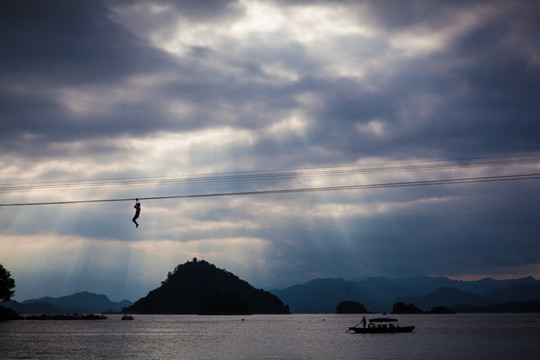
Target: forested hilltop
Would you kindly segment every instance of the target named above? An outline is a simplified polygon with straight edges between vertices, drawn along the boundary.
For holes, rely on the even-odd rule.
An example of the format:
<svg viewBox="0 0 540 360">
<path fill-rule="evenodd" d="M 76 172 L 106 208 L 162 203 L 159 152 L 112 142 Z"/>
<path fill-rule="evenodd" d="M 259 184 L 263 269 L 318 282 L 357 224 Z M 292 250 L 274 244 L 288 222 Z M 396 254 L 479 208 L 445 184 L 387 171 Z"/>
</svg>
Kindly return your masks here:
<svg viewBox="0 0 540 360">
<path fill-rule="evenodd" d="M 167 277 L 162 283 L 160 287 L 149 292 L 147 296 L 138 300 L 132 305 L 123 309 L 127 312 L 150 314 L 289 314 L 289 307 L 282 302 L 277 296 L 261 289 L 256 289 L 246 281 L 242 280 L 235 275 L 203 260 L 194 259 L 178 266 Z"/>
</svg>

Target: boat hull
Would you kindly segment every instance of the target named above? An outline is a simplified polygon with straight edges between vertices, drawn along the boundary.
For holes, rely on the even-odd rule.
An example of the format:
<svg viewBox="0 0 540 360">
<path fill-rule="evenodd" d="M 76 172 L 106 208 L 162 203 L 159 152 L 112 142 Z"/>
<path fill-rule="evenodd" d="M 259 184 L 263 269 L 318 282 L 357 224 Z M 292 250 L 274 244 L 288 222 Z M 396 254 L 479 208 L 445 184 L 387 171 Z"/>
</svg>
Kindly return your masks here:
<svg viewBox="0 0 540 360">
<path fill-rule="evenodd" d="M 362 334 L 381 333 L 406 333 L 411 332 L 414 330 L 415 326 L 402 326 L 404 327 L 385 328 L 371 327 L 373 328 L 367 327 L 369 328 L 357 327 L 349 327 L 349 331 L 353 331 L 353 332 Z"/>
</svg>

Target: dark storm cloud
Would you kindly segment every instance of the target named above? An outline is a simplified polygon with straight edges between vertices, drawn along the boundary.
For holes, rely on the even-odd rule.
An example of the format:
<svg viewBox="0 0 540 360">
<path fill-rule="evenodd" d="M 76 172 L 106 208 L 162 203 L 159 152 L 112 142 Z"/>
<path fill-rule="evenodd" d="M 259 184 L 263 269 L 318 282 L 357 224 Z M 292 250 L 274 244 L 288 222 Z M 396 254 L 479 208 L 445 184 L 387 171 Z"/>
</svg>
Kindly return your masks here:
<svg viewBox="0 0 540 360">
<path fill-rule="evenodd" d="M 341 81 L 328 82 L 325 88 L 329 91 L 322 96 L 327 102 L 324 110 L 313 115 L 319 117 L 320 130 L 314 135 L 328 146 L 339 143 L 344 154 L 384 154 L 392 156 L 392 153 L 425 154 L 437 149 L 432 156 L 444 157 L 465 156 L 469 154 L 530 151 L 538 150 L 540 127 L 538 116 L 540 73 L 540 63 L 531 56 L 528 47 L 533 45 L 532 37 L 538 30 L 529 14 L 524 16 L 524 9 L 517 8 L 511 14 L 503 13 L 481 20 L 476 26 L 457 37 L 443 50 L 430 56 L 405 59 L 395 64 L 391 75 L 378 83 L 376 78 L 384 73 L 370 74 L 369 79 L 382 86 L 376 91 L 363 89 L 361 82 Z M 398 29 L 425 21 L 423 15 L 413 11 L 407 13 L 410 18 L 397 16 L 401 12 L 394 9 L 388 14 L 390 6 L 379 3 L 370 5 L 375 14 L 379 14 L 379 21 Z M 367 122 L 377 118 L 387 126 L 390 136 L 374 140 L 368 136 L 355 135 L 355 125 Z M 429 99 L 434 101 L 429 115 L 423 114 L 422 105 L 429 105 Z M 540 14 L 539 6 L 531 6 L 530 12 Z M 536 28 L 522 37 L 523 29 Z M 403 21 L 394 23 L 395 15 Z M 454 9 L 465 4 L 452 4 Z M 510 15 L 521 16 L 518 20 Z M 438 13 L 429 12 L 433 17 Z"/>
<path fill-rule="evenodd" d="M 81 84 L 111 82 L 130 74 L 154 68 L 160 63 L 166 62 L 162 53 L 149 47 L 139 39 L 135 38 L 124 29 L 110 20 L 110 11 L 106 6 L 107 2 L 95 1 L 68 1 L 64 0 L 42 1 L 3 1 L 0 13 L 0 40 L 3 50 L 3 55 L 0 60 L 0 70 L 3 78 L 39 83 L 45 81 L 54 81 L 54 83 Z"/>
<path fill-rule="evenodd" d="M 522 34 L 522 26 L 532 27 L 530 12 L 540 16 L 540 6 L 531 6 L 526 16 L 521 8 L 511 10 L 482 23 L 453 42 L 451 48 L 443 54 L 455 62 L 450 69 L 456 85 L 467 89 L 467 96 L 460 96 L 457 90 L 452 92 L 453 101 L 447 101 L 442 109 L 443 119 L 448 122 L 455 122 L 457 126 L 448 128 L 451 137 L 475 138 L 466 145 L 476 152 L 481 148 L 495 152 L 499 149 L 506 151 L 513 149 L 517 151 L 536 150 L 540 132 L 540 125 L 537 121 L 540 77 L 540 63 L 532 58 L 526 48 L 535 44 L 531 37 L 535 33 Z"/>
<path fill-rule="evenodd" d="M 401 59 L 388 74 L 382 69 L 369 73 L 365 79 L 329 78 L 319 75 L 319 65 L 305 53 L 305 45 L 286 41 L 276 48 L 250 44 L 243 53 L 246 59 L 235 59 L 209 47 L 193 47 L 190 54 L 175 60 L 112 21 L 111 8 L 121 2 L 30 2 L 3 3 L 1 40 L 6 50 L 0 61 L 0 71 L 9 84 L 17 83 L 44 88 L 64 84 L 86 86 L 120 83 L 128 77 L 139 74 L 151 74 L 166 70 L 184 74 L 182 78 L 157 89 L 137 103 L 126 103 L 104 117 L 85 115 L 86 123 L 76 121 L 47 94 L 16 94 L 3 92 L 3 133 L 6 139 L 16 139 L 16 134 L 33 133 L 55 140 L 98 137 L 102 134 L 140 134 L 162 130 L 187 130 L 222 124 L 243 128 L 256 129 L 300 106 L 293 97 L 307 93 L 319 94 L 323 108 L 305 109 L 317 121 L 307 135 L 310 143 L 332 148 L 352 160 L 359 156 L 400 154 L 406 149 L 419 154 L 438 146 L 435 156 L 453 156 L 468 152 L 515 151 L 533 150 L 537 148 L 538 121 L 534 121 L 537 112 L 538 94 L 536 89 L 540 76 L 539 66 L 531 61 L 523 47 L 531 44 L 536 28 L 533 14 L 538 12 L 538 5 L 510 6 L 512 16 L 499 15 L 480 20 L 478 25 L 460 35 L 444 50 L 429 56 Z M 490 3 L 404 2 L 342 2 L 349 6 L 359 5 L 370 12 L 372 21 L 393 35 L 419 24 L 440 30 L 462 11 Z M 192 1 L 172 2 L 140 2 L 140 4 L 172 5 L 171 16 L 194 16 L 193 21 L 209 21 L 237 16 L 242 13 L 233 2 L 217 2 L 211 6 Z M 257 59 L 272 59 L 305 71 L 297 81 L 273 84 L 260 67 Z M 164 101 L 186 102 L 198 110 L 192 115 L 176 119 L 167 114 Z M 379 138 L 357 132 L 357 127 L 374 120 L 384 125 L 388 136 Z M 429 96 L 437 100 L 428 116 L 421 113 L 422 97 Z M 388 44 L 378 44 L 371 56 L 387 53 L 392 50 Z M 213 64 L 224 65 L 235 73 L 223 72 Z M 272 144 L 261 143 L 261 150 L 272 148 Z M 513 36 L 518 43 L 508 42 Z M 359 48 L 357 56 L 365 55 Z"/>
<path fill-rule="evenodd" d="M 141 3 L 150 3 L 160 5 L 166 4 L 171 6 L 185 17 L 195 21 L 208 21 L 217 20 L 229 17 L 235 17 L 243 12 L 238 4 L 238 1 L 234 0 L 209 0 L 205 1 L 191 0 L 183 0 L 179 1 L 171 0 L 159 0 L 157 1 L 141 1 Z"/>
<path fill-rule="evenodd" d="M 152 123 L 147 121 L 148 115 L 157 113 L 155 106 L 147 104 L 143 107 L 139 104 L 126 102 L 125 106 L 118 104 L 120 112 L 99 116 L 78 117 L 59 103 L 60 94 L 55 93 L 62 87 L 79 87 L 83 90 L 96 86 L 119 85 L 129 76 L 151 72 L 161 68 L 170 68 L 172 61 L 161 51 L 153 48 L 147 43 L 133 36 L 110 19 L 110 10 L 104 5 L 112 3 L 94 1 L 10 1 L 2 3 L 0 13 L 0 43 L 4 52 L 0 59 L 0 76 L 3 80 L 0 86 L 0 122 L 2 146 L 7 151 L 19 150 L 36 154 L 47 154 L 47 143 L 54 141 L 69 141 L 130 132 L 142 133 L 150 130 Z M 39 147 L 42 152 L 33 152 Z"/>
<path fill-rule="evenodd" d="M 1 142 L 0 148 L 7 153 L 14 153 L 23 156 L 51 156 L 76 155 L 76 153 L 66 154 L 56 146 L 58 143 L 103 138 L 133 134 L 143 134 L 154 131 L 159 122 L 150 122 L 161 110 L 151 105 L 141 106 L 140 104 L 126 103 L 120 112 L 104 115 L 83 117 L 67 112 L 64 108 L 47 96 L 35 95 L 13 95 L 0 92 L 0 100 L 7 105 L 0 111 L 1 120 L 0 127 L 3 131 L 0 136 Z M 81 149 L 82 153 L 95 152 L 101 152 L 108 148 L 101 144 L 96 144 L 95 148 Z"/>
<path fill-rule="evenodd" d="M 288 100 L 281 86 L 261 87 L 251 80 L 265 76 L 255 62 L 248 60 L 237 60 L 203 47 L 193 47 L 191 52 L 183 58 L 175 59 L 132 34 L 112 20 L 111 9 L 106 7 L 124 3 L 88 1 L 84 2 L 57 1 L 49 2 L 23 1 L 5 3 L 0 15 L 1 33 L 0 38 L 5 54 L 0 60 L 0 73 L 5 82 L 0 91 L 0 100 L 4 105 L 0 111 L 3 146 L 6 150 L 34 154 L 39 147 L 41 155 L 55 155 L 47 149 L 47 143 L 127 135 L 137 136 L 158 131 L 190 130 L 224 124 L 229 126 L 252 127 L 269 122 L 262 116 L 268 107 L 280 109 Z M 100 87 L 125 87 L 128 91 L 131 85 L 125 82 L 129 77 L 167 73 L 183 75 L 181 80 L 170 79 L 168 85 L 156 88 L 136 101 L 120 99 L 114 103 L 114 109 L 103 114 L 79 114 L 68 111 L 53 92 L 62 87 L 74 87 L 83 91 L 100 92 Z M 208 21 L 238 12 L 232 5 L 221 1 L 212 6 L 198 2 L 165 2 L 152 4 L 170 4 L 176 10 L 171 16 L 196 17 L 191 19 Z M 167 113 L 169 109 L 166 101 L 180 101 L 193 106 L 196 110 L 194 116 L 174 117 Z M 238 73 L 233 76 L 221 73 L 213 68 L 213 64 L 225 65 Z"/>
<path fill-rule="evenodd" d="M 22 174 L 27 182 L 53 179 L 104 178 L 261 169 L 292 169 L 346 164 L 412 160 L 469 158 L 540 151 L 540 95 L 539 6 L 536 2 L 476 1 L 272 1 L 254 9 L 250 4 L 230 1 L 162 1 L 13 1 L 0 4 L 0 164 L 9 171 L 9 183 Z M 157 259 L 178 250 L 207 253 L 241 262 L 262 257 L 276 285 L 286 286 L 318 276 L 346 276 L 416 274 L 484 274 L 490 271 L 538 263 L 538 183 L 534 180 L 526 182 L 384 189 L 353 192 L 197 200 L 143 203 L 142 228 L 131 227 L 132 204 L 68 207 L 43 214 L 41 208 L 21 208 L 2 217 L 2 234 L 31 237 L 44 232 L 65 238 L 81 237 L 90 243 L 99 240 L 119 249 L 146 242 L 164 243 L 164 249 L 151 254 Z M 425 172 L 364 174 L 345 178 L 278 178 L 271 181 L 198 183 L 151 188 L 109 188 L 49 195 L 38 190 L 31 194 L 3 193 L 5 202 L 13 198 L 102 198 L 201 193 L 299 187 L 315 184 L 378 183 L 389 181 L 520 172 L 523 168 L 497 167 Z M 212 242 L 239 238 L 247 253 L 241 256 Z M 305 18 L 313 15 L 329 21 L 326 28 Z"/>
<path fill-rule="evenodd" d="M 484 0 L 476 1 L 461 0 L 449 2 L 442 0 L 437 0 L 433 1 L 427 0 L 413 1 L 392 1 L 382 2 L 369 0 L 367 1 L 353 1 L 348 2 L 351 4 L 365 5 L 370 13 L 372 21 L 376 23 L 380 26 L 389 30 L 399 30 L 420 24 L 426 24 L 430 26 L 437 27 L 446 25 L 459 10 L 465 8 L 472 8 L 478 5 L 486 4 L 489 2 Z"/>
</svg>

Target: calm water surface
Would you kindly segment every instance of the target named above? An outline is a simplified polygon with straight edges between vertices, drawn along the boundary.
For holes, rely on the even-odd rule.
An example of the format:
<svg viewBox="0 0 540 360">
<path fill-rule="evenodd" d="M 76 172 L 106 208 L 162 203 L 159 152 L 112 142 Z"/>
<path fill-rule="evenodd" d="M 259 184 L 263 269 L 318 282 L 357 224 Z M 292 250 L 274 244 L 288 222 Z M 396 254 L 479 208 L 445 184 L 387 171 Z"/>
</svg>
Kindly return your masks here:
<svg viewBox="0 0 540 360">
<path fill-rule="evenodd" d="M 490 359 L 540 359 L 540 314 L 469 314 L 447 315 L 403 315 L 397 316 L 403 325 L 416 325 L 414 332 L 406 334 L 358 334 L 346 333 L 348 327 L 358 323 L 362 316 L 350 315 L 315 315 L 197 316 L 169 315 L 135 315 L 134 321 L 121 321 L 119 316 L 111 314 L 107 320 L 87 321 L 33 320 L 0 322 L 0 359 L 246 359 Z"/>
</svg>

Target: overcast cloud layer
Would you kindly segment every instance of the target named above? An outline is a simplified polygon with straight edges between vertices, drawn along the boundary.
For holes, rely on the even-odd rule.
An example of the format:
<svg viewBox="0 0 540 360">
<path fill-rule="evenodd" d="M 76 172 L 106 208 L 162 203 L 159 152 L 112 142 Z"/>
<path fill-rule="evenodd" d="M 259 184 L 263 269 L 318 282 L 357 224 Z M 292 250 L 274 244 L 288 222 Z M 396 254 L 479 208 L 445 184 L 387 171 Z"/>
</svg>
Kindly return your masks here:
<svg viewBox="0 0 540 360">
<path fill-rule="evenodd" d="M 401 182 L 470 177 L 540 173 L 539 161 L 516 162 L 502 166 L 485 166 L 449 167 L 459 159 L 515 159 L 524 154 L 540 157 L 540 4 L 535 1 L 108 1 L 2 1 L 0 12 L 0 204 L 126 198 Z M 195 257 L 205 259 L 264 289 L 288 286 L 317 277 L 397 276 L 423 274 L 462 278 L 540 276 L 540 180 L 342 191 L 142 201 L 141 227 L 134 229 L 132 202 L 6 207 L 0 207 L 0 263 L 10 270 L 17 283 L 15 299 L 63 295 L 84 290 L 135 300 L 155 288 L 176 265 Z M 138 180 L 203 176 L 216 175 L 220 181 L 112 186 L 72 187 L 86 180 L 109 179 Z M 318 176 L 283 176 L 261 179 L 264 170 L 318 169 Z M 427 160 L 447 165 L 431 171 L 389 171 L 396 166 L 426 164 Z M 363 169 L 379 167 L 384 171 L 337 174 L 338 165 Z M 237 181 L 247 171 L 256 171 L 256 179 Z M 36 185 L 22 190 L 12 186 Z"/>
</svg>

